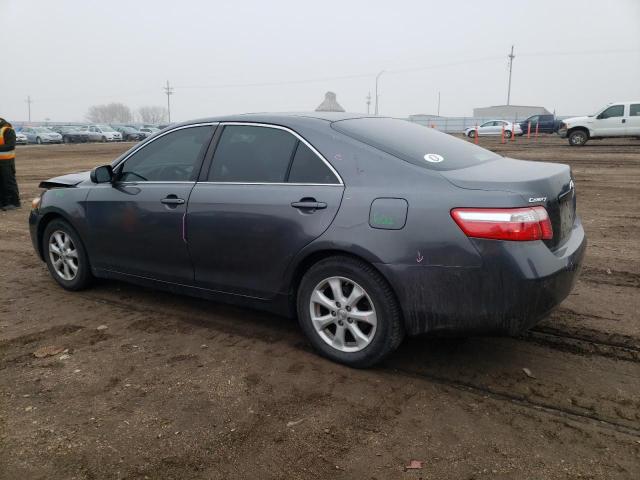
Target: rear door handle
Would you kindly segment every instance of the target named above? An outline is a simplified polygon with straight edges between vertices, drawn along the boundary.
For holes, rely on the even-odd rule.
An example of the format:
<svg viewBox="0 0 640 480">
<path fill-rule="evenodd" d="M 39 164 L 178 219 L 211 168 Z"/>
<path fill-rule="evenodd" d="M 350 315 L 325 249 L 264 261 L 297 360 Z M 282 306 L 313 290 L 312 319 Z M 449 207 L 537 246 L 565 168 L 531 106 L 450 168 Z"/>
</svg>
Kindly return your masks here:
<svg viewBox="0 0 640 480">
<path fill-rule="evenodd" d="M 185 203 L 185 200 L 181 198 L 178 198 L 174 195 L 169 195 L 161 200 L 161 203 L 168 205 L 180 205 Z"/>
<path fill-rule="evenodd" d="M 324 202 L 308 201 L 301 201 L 297 202 L 294 202 L 290 204 L 294 208 L 306 210 L 313 210 L 326 209 L 328 205 Z"/>
<path fill-rule="evenodd" d="M 622 123 L 626 123 L 626 119 L 622 119 Z"/>
</svg>

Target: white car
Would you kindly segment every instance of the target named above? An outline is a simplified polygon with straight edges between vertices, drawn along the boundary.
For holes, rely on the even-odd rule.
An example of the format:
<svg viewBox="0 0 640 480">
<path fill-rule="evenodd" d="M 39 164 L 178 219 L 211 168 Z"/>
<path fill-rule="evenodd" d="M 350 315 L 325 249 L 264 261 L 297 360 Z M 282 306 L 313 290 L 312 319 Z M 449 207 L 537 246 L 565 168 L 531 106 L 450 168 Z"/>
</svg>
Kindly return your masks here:
<svg viewBox="0 0 640 480">
<path fill-rule="evenodd" d="M 574 117 L 562 120 L 558 134 L 563 138 L 568 138 L 570 146 L 582 146 L 590 139 L 614 137 L 640 137 L 640 101 L 627 101 L 609 104 L 591 116 Z"/>
<path fill-rule="evenodd" d="M 111 142 L 118 141 L 122 141 L 122 135 L 111 127 L 107 125 L 92 125 L 82 127 L 81 131 L 87 132 L 89 135 L 89 141 Z"/>
<path fill-rule="evenodd" d="M 20 132 L 17 132 L 16 135 L 16 144 L 21 144 L 25 145 L 28 144 L 28 139 L 26 135 Z"/>
<path fill-rule="evenodd" d="M 523 131 L 518 123 L 514 123 L 503 120 L 491 120 L 481 124 L 477 127 L 470 127 L 465 130 L 465 135 L 473 139 L 476 135 L 481 136 L 502 135 L 502 131 L 504 127 L 504 134 L 506 138 L 510 138 L 515 131 L 515 135 L 522 135 Z"/>
</svg>

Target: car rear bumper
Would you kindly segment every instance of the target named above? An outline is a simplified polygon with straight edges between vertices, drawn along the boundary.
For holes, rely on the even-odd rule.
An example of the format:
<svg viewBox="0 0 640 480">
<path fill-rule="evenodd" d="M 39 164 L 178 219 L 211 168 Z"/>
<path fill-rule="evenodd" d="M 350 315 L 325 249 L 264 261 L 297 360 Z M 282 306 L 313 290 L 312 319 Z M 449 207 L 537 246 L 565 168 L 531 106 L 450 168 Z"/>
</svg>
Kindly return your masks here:
<svg viewBox="0 0 640 480">
<path fill-rule="evenodd" d="M 406 329 L 409 334 L 436 333 L 451 335 L 495 334 L 516 334 L 531 327 L 547 315 L 568 296 L 576 281 L 586 251 L 586 236 L 578 218 L 566 241 L 553 252 L 542 242 L 514 242 L 472 239 L 483 259 L 483 265 L 479 267 L 457 267 L 406 265 L 376 265 L 390 280 L 398 295 L 404 315 Z"/>
</svg>

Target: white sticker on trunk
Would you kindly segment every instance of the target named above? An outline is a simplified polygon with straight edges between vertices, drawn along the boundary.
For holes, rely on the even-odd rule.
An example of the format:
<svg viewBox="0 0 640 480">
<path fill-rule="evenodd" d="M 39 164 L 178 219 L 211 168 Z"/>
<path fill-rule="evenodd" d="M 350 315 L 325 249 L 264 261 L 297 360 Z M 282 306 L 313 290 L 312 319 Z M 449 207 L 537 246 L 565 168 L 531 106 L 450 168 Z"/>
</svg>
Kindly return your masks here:
<svg viewBox="0 0 640 480">
<path fill-rule="evenodd" d="M 432 153 L 429 153 L 424 155 L 424 159 L 429 162 L 434 163 L 439 163 L 443 161 L 444 159 L 441 155 Z"/>
</svg>

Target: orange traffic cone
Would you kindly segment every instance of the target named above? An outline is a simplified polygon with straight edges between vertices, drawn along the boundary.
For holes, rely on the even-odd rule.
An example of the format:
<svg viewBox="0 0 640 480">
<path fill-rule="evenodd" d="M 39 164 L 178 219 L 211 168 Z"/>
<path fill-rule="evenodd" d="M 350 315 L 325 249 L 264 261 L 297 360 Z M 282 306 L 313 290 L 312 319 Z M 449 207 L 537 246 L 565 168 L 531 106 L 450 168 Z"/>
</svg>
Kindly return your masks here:
<svg viewBox="0 0 640 480">
<path fill-rule="evenodd" d="M 504 124 L 502 124 L 501 135 L 501 143 L 504 144 L 505 142 L 505 131 Z"/>
<path fill-rule="evenodd" d="M 479 132 L 478 126 L 476 123 L 474 139 L 474 142 L 477 146 L 478 142 Z"/>
</svg>

